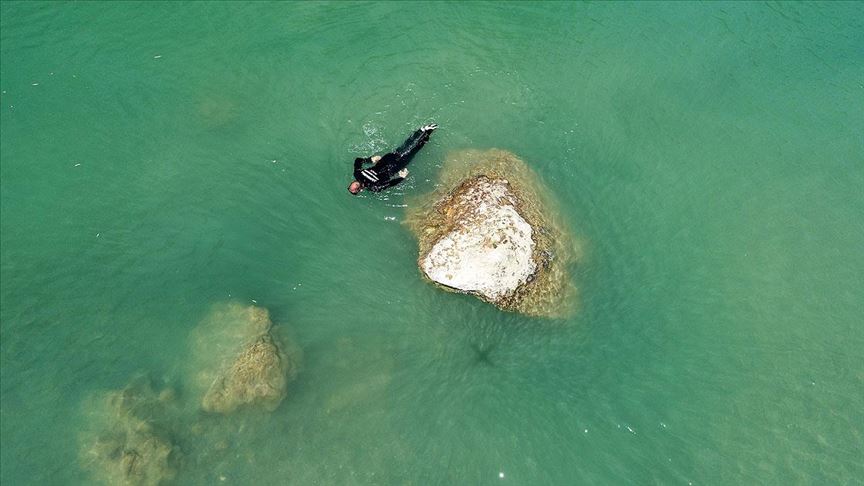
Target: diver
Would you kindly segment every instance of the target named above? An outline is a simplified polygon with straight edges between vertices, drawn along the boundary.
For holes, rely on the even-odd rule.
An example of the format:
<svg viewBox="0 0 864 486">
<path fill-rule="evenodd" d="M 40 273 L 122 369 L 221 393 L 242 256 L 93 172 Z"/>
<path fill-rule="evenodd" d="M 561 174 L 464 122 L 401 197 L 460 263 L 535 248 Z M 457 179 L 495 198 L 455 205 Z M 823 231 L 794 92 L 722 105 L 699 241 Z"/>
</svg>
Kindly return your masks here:
<svg viewBox="0 0 864 486">
<path fill-rule="evenodd" d="M 382 157 L 377 155 L 367 158 L 356 158 L 354 162 L 354 170 L 353 175 L 355 180 L 350 183 L 348 190 L 352 195 L 357 195 L 364 189 L 368 189 L 374 192 L 379 192 L 394 186 L 403 181 L 408 175 L 407 166 L 413 157 L 429 139 L 433 131 L 438 128 L 437 124 L 433 123 L 424 126 L 415 131 L 400 147 Z M 363 165 L 373 163 L 371 167 L 363 169 Z"/>
</svg>

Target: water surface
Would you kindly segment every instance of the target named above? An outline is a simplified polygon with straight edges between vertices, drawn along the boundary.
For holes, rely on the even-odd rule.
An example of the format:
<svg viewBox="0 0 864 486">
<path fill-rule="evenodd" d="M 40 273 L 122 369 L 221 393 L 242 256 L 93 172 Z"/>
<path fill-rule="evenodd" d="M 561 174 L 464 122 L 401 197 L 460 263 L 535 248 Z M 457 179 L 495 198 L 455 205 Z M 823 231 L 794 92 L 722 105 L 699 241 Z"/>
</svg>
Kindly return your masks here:
<svg viewBox="0 0 864 486">
<path fill-rule="evenodd" d="M 123 387 L 141 373 L 177 390 L 184 409 L 176 440 L 184 455 L 177 483 L 291 484 L 856 483 L 864 476 L 864 327 L 864 8 L 858 3 L 777 4 L 365 3 L 5 3 L 0 4 L 0 262 L 1 482 L 5 484 L 86 484 L 91 478 L 78 465 L 79 437 L 91 424 L 86 405 L 94 394 Z M 416 266 L 417 246 L 402 223 L 409 195 L 432 190 L 442 162 L 453 149 L 508 149 L 532 165 L 583 244 L 584 255 L 573 276 L 581 301 L 574 317 L 552 321 L 510 315 L 470 297 L 447 294 L 422 281 Z M 199 414 L 188 376 L 192 332 L 217 302 L 255 300 L 303 350 L 303 368 L 274 414 L 242 413 L 222 420 Z M 412 165 L 411 181 L 384 195 L 353 198 L 346 191 L 352 158 L 395 147 L 415 127 L 431 120 L 442 126 Z"/>
</svg>

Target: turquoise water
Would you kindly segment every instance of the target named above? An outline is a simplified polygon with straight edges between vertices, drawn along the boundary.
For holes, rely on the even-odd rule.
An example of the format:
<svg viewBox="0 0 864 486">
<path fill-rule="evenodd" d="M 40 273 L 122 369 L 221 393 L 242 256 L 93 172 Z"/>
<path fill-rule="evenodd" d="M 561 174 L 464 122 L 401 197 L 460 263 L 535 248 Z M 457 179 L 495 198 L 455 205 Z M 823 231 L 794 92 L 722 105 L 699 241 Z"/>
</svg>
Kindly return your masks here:
<svg viewBox="0 0 864 486">
<path fill-rule="evenodd" d="M 177 390 L 185 411 L 175 439 L 183 453 L 177 484 L 646 484 L 859 483 L 864 476 L 864 7 L 859 3 L 779 4 L 363 3 L 5 3 L 0 4 L 0 271 L 1 483 L 6 484 L 86 484 L 91 478 L 79 465 L 80 435 L 91 425 L 86 403 L 96 393 L 121 388 L 141 373 Z M 579 311 L 569 320 L 542 320 L 504 313 L 473 298 L 444 293 L 420 279 L 416 244 L 403 224 L 406 196 L 430 191 L 448 151 L 492 146 L 512 151 L 528 162 L 549 187 L 585 252 L 572 277 L 579 290 Z M 280 408 L 271 414 L 247 412 L 221 419 L 199 414 L 189 383 L 190 335 L 216 303 L 256 300 L 303 351 L 303 367 Z M 442 126 L 412 165 L 411 181 L 382 196 L 351 197 L 345 190 L 353 157 L 387 150 L 428 120 Z"/>
</svg>

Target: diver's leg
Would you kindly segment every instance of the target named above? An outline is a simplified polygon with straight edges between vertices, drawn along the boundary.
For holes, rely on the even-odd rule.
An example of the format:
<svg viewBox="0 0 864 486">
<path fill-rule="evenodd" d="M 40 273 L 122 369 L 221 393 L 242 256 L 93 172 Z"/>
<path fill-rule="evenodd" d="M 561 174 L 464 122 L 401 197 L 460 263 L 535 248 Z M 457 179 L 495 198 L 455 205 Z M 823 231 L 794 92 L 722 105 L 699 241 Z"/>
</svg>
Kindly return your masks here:
<svg viewBox="0 0 864 486">
<path fill-rule="evenodd" d="M 398 148 L 394 152 L 402 159 L 409 159 L 413 157 L 429 139 L 431 132 L 418 129 Z"/>
<path fill-rule="evenodd" d="M 387 172 L 392 175 L 405 168 L 416 154 L 430 138 L 431 134 L 438 126 L 433 124 L 417 130 L 399 147 L 392 152 L 384 156 L 379 164 L 383 170 L 386 167 Z"/>
</svg>

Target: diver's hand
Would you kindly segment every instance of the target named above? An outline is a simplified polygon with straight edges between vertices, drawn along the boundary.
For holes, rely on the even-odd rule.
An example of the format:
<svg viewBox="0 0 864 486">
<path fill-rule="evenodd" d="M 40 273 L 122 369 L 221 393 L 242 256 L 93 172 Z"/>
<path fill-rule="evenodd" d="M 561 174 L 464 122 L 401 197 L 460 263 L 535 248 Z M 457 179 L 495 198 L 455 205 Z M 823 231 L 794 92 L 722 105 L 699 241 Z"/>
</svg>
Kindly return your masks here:
<svg viewBox="0 0 864 486">
<path fill-rule="evenodd" d="M 406 178 L 409 173 L 408 169 L 406 168 L 404 168 L 398 172 L 397 175 L 402 178 Z"/>
<path fill-rule="evenodd" d="M 381 160 L 382 157 L 378 155 L 374 155 L 376 156 L 373 156 L 369 159 L 374 163 L 376 163 Z"/>
<path fill-rule="evenodd" d="M 434 123 L 430 123 L 432 124 L 428 124 L 421 127 L 420 130 L 426 132 L 430 132 L 438 128 L 438 125 Z"/>
</svg>

